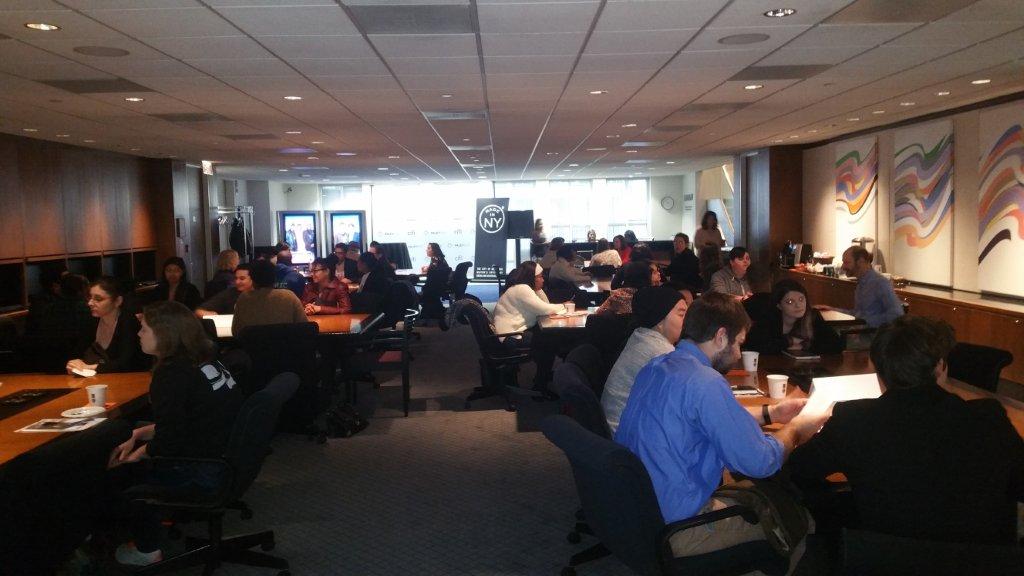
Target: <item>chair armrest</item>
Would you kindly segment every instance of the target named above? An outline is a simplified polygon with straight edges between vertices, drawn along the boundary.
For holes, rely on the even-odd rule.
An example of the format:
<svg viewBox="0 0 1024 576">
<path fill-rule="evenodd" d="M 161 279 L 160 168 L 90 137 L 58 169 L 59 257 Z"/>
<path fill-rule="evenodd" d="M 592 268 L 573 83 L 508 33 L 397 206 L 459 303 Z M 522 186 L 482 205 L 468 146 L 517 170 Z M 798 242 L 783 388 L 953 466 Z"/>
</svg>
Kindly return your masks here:
<svg viewBox="0 0 1024 576">
<path fill-rule="evenodd" d="M 660 541 L 663 550 L 670 550 L 669 540 L 675 533 L 696 527 L 705 525 L 728 518 L 739 516 L 752 525 L 759 523 L 759 519 L 753 510 L 744 506 L 735 505 L 674 522 L 666 525 L 661 534 Z"/>
</svg>

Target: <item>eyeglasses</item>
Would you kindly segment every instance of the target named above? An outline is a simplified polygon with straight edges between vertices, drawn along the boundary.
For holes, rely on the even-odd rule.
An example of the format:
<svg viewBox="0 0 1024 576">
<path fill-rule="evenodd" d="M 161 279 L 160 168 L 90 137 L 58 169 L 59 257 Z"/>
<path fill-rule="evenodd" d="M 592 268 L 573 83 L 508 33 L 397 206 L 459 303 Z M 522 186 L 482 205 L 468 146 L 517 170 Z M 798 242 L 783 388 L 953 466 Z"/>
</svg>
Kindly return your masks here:
<svg viewBox="0 0 1024 576">
<path fill-rule="evenodd" d="M 799 298 L 795 299 L 791 298 L 789 299 L 785 299 L 783 302 L 788 305 L 801 304 L 805 304 L 807 299 L 803 298 Z"/>
</svg>

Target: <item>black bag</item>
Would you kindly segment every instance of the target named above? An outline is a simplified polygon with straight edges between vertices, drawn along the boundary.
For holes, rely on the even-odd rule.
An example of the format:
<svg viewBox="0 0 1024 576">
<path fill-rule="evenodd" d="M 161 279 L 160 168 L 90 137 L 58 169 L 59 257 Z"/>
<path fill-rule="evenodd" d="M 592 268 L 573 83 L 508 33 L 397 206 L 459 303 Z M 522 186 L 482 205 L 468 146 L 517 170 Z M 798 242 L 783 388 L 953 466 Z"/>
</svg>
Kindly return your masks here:
<svg viewBox="0 0 1024 576">
<path fill-rule="evenodd" d="M 369 424 L 350 403 L 337 403 L 317 417 L 312 425 L 311 437 L 315 437 L 318 443 L 323 443 L 328 438 L 347 438 L 365 429 Z"/>
<path fill-rule="evenodd" d="M 809 528 L 808 513 L 796 500 L 793 494 L 780 483 L 769 480 L 758 480 L 744 479 L 731 484 L 721 486 L 714 492 L 713 496 L 733 501 L 751 509 L 757 514 L 760 524 L 764 530 L 767 542 L 783 557 L 790 557 L 794 550 L 805 537 Z"/>
</svg>

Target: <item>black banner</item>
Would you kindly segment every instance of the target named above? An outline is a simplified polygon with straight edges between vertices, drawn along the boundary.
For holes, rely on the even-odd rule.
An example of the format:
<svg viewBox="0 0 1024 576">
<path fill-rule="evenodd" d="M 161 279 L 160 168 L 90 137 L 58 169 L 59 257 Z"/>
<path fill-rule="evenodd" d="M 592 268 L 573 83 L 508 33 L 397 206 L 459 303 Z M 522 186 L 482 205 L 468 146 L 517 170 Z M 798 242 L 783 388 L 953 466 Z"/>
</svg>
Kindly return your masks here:
<svg viewBox="0 0 1024 576">
<path fill-rule="evenodd" d="M 474 278 L 479 279 L 496 279 L 498 274 L 505 275 L 507 240 L 506 230 L 508 225 L 507 221 L 508 203 L 508 198 L 478 198 L 476 204 L 476 240 L 474 266 Z"/>
</svg>

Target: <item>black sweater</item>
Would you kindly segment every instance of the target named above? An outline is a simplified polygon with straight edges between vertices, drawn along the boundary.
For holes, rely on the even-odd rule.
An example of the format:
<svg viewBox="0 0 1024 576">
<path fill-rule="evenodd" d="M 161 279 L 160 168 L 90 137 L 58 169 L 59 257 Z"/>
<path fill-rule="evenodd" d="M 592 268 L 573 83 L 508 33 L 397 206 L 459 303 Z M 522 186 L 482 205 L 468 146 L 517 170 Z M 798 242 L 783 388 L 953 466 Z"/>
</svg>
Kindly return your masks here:
<svg viewBox="0 0 1024 576">
<path fill-rule="evenodd" d="M 176 291 L 174 300 L 187 306 L 189 309 L 194 311 L 201 301 L 201 297 L 198 289 L 192 284 L 188 282 L 182 282 L 178 287 Z M 152 293 L 152 302 L 168 301 L 170 289 L 168 284 L 161 282 Z"/>
<path fill-rule="evenodd" d="M 755 322 L 748 333 L 744 348 L 766 354 L 780 354 L 789 347 L 788 335 L 783 333 L 781 312 L 775 308 L 765 319 Z M 824 320 L 819 311 L 811 309 L 806 313 L 813 314 L 812 326 L 814 335 L 810 343 L 804 342 L 804 349 L 816 354 L 836 354 L 842 352 L 845 347 L 845 341 Z"/>
<path fill-rule="evenodd" d="M 187 457 L 221 457 L 226 447 L 234 421 L 242 401 L 240 389 L 220 363 L 197 366 L 182 358 L 169 358 L 154 369 L 150 390 L 150 398 L 155 426 L 155 433 L 147 448 L 148 456 Z"/>
<path fill-rule="evenodd" d="M 101 348 L 95 340 L 99 319 L 93 318 L 90 327 L 76 348 L 79 352 L 77 357 L 89 364 L 97 364 L 97 372 L 101 373 L 142 371 L 147 369 L 150 363 L 150 357 L 143 353 L 140 346 L 138 335 L 140 325 L 134 314 L 122 309 L 119 315 L 113 336 L 109 345 L 106 349 Z"/>
</svg>

